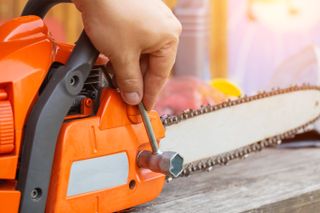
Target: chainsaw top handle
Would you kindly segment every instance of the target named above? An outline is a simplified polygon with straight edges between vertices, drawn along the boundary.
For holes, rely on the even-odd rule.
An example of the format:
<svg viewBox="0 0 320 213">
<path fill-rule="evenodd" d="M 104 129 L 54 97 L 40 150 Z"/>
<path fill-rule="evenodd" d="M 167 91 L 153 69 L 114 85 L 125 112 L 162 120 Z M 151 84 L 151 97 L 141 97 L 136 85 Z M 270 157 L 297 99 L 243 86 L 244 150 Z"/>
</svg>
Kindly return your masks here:
<svg viewBox="0 0 320 213">
<path fill-rule="evenodd" d="M 62 3 L 71 3 L 71 0 L 29 0 L 26 5 L 22 13 L 22 16 L 30 15 L 34 15 L 44 18 L 44 17 L 51 8 L 57 4 Z"/>
</svg>

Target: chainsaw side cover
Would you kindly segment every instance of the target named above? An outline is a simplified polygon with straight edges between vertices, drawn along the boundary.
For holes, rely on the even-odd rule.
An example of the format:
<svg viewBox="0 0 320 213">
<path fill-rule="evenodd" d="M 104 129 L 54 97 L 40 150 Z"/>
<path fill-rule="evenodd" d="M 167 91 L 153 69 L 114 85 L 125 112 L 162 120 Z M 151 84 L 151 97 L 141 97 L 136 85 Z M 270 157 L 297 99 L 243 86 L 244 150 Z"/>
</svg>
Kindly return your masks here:
<svg viewBox="0 0 320 213">
<path fill-rule="evenodd" d="M 99 110 L 96 116 L 79 119 L 69 122 L 65 122 L 61 130 L 56 150 L 46 211 L 51 212 L 113 212 L 118 211 L 150 201 L 157 197 L 161 193 L 165 178 L 162 174 L 151 172 L 150 170 L 138 168 L 136 164 L 136 157 L 139 150 L 144 149 L 150 150 L 147 134 L 138 111 L 124 104 L 118 92 L 111 89 L 104 89 L 102 93 Z M 164 138 L 164 128 L 157 113 L 153 111 L 150 115 L 157 139 Z"/>
</svg>

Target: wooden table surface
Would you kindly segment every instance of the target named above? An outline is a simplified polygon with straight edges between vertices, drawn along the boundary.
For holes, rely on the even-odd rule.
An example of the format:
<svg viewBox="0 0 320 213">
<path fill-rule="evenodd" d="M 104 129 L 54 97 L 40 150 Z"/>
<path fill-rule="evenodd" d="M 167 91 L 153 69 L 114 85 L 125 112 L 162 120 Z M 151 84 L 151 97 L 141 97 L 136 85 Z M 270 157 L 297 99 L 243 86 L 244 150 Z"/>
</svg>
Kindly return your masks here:
<svg viewBox="0 0 320 213">
<path fill-rule="evenodd" d="M 210 172 L 198 173 L 189 177 L 176 179 L 166 185 L 160 196 L 154 201 L 130 210 L 130 212 L 140 212 L 144 213 L 151 212 L 220 212 L 224 213 L 231 212 L 314 212 L 320 212 L 320 149 L 315 148 L 305 149 L 291 150 L 285 149 L 267 149 L 255 154 L 253 154 L 244 160 L 235 161 L 227 166 L 217 168 Z"/>
</svg>

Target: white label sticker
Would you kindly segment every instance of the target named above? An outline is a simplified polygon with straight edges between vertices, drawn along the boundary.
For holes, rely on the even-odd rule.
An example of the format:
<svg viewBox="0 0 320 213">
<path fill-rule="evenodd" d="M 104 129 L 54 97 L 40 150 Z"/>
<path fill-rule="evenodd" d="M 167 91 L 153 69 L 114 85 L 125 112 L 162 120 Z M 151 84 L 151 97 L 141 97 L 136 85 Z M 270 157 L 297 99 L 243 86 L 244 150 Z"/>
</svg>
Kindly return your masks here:
<svg viewBox="0 0 320 213">
<path fill-rule="evenodd" d="M 100 157 L 84 160 L 73 162 L 70 173 L 68 189 L 67 196 L 71 196 L 80 194 L 99 190 L 112 188 L 121 185 L 126 184 L 128 179 L 129 166 L 128 163 L 128 158 L 126 152 Z"/>
</svg>

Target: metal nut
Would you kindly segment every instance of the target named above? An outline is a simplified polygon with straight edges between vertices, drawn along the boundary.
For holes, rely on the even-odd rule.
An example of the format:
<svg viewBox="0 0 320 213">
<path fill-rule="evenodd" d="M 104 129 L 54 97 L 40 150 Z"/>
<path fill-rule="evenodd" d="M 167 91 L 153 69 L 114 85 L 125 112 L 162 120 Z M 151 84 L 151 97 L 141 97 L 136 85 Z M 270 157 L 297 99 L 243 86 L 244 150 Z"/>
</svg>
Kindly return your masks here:
<svg viewBox="0 0 320 213">
<path fill-rule="evenodd" d="M 154 154 L 152 152 L 144 150 L 139 153 L 137 157 L 137 163 L 139 167 L 149 169 L 155 172 L 157 172 L 174 177 L 178 177 L 181 173 L 183 170 L 183 158 L 179 153 L 168 151 L 160 153 Z"/>
</svg>

